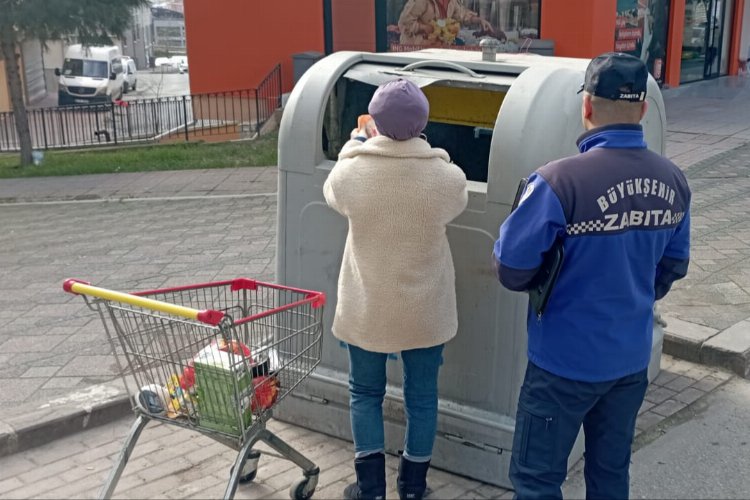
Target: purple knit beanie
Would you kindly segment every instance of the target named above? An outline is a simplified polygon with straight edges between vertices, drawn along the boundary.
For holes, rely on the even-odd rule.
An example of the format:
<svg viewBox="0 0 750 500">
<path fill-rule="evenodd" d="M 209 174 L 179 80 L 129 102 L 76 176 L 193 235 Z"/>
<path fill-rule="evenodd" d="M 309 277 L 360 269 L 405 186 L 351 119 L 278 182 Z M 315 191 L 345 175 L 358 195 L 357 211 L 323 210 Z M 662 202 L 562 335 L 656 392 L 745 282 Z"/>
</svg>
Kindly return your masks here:
<svg viewBox="0 0 750 500">
<path fill-rule="evenodd" d="M 385 83 L 377 88 L 367 110 L 375 122 L 379 135 L 383 135 L 392 139 L 402 141 L 418 137 L 427 125 L 429 113 L 429 104 L 426 97 L 419 87 L 410 81 L 401 78 Z"/>
</svg>

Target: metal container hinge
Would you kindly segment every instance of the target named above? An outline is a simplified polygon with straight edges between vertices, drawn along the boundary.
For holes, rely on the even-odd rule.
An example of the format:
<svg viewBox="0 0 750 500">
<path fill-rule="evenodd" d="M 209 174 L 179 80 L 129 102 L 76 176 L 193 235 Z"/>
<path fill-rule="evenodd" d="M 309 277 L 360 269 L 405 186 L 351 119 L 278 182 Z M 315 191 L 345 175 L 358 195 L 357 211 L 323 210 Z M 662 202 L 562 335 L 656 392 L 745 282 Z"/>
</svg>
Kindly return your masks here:
<svg viewBox="0 0 750 500">
<path fill-rule="evenodd" d="M 459 443 L 465 446 L 500 455 L 502 455 L 506 450 L 496 446 L 484 443 L 475 442 L 475 441 L 468 440 L 459 435 L 446 433 L 442 435 L 447 440 Z"/>
<path fill-rule="evenodd" d="M 330 400 L 316 396 L 304 393 L 298 392 L 294 392 L 290 395 L 293 397 L 305 400 L 319 404 L 324 405 L 328 405 Z"/>
</svg>

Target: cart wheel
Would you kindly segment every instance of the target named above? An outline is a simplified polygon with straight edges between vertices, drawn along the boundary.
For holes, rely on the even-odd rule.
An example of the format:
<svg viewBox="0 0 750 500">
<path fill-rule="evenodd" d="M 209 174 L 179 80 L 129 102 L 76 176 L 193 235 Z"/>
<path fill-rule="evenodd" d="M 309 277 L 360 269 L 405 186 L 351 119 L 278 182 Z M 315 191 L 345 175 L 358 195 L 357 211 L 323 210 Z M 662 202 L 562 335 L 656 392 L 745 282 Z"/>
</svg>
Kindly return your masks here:
<svg viewBox="0 0 750 500">
<path fill-rule="evenodd" d="M 290 496 L 292 500 L 309 500 L 313 495 L 315 491 L 315 484 L 318 482 L 313 483 L 312 488 L 308 491 L 307 489 L 310 482 L 310 478 L 304 478 L 293 484 L 290 490 Z"/>
<path fill-rule="evenodd" d="M 255 469 L 248 473 L 248 474 L 240 476 L 239 481 L 241 483 L 249 483 L 253 481 L 256 478 L 257 474 L 257 469 Z"/>
<path fill-rule="evenodd" d="M 258 463 L 261 453 L 251 449 L 246 458 L 246 461 L 243 467 L 242 473 L 239 478 L 239 483 L 247 483 L 251 482 L 255 479 L 257 475 L 257 471 Z M 232 466 L 230 473 L 233 472 L 234 466 Z"/>
</svg>

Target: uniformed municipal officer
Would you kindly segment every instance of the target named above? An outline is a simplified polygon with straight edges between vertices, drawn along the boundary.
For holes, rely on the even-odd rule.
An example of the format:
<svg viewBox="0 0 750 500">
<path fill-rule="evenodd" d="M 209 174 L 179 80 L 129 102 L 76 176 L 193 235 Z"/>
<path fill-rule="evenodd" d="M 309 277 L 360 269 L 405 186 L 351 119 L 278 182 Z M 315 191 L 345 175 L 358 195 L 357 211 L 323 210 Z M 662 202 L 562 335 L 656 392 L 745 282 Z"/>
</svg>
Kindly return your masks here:
<svg viewBox="0 0 750 500">
<path fill-rule="evenodd" d="M 562 245 L 564 257 L 557 280 L 541 317 L 530 308 L 528 319 L 528 365 L 519 400 L 510 474 L 518 498 L 561 498 L 561 486 L 566 476 L 568 456 L 582 424 L 585 435 L 585 475 L 587 498 L 628 498 L 629 488 L 629 463 L 637 413 L 645 395 L 652 342 L 654 301 L 663 298 L 675 280 L 686 276 L 689 258 L 690 208 L 691 193 L 683 173 L 671 161 L 647 149 L 640 122 L 646 111 L 647 69 L 640 59 L 621 53 L 607 53 L 593 59 L 586 70 L 581 117 L 586 131 L 577 141 L 580 154 L 543 165 L 532 174 L 518 207 L 503 223 L 493 251 L 499 279 L 506 288 L 521 291 L 529 289 L 542 266 L 545 253 L 556 244 Z"/>
</svg>

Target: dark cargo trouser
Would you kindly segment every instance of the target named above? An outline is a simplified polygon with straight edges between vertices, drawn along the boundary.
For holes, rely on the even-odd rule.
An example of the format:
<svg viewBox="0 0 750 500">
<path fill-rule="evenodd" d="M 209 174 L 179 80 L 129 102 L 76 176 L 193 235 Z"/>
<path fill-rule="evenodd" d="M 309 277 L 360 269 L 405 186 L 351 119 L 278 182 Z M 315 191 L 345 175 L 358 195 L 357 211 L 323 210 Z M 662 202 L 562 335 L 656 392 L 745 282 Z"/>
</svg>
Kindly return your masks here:
<svg viewBox="0 0 750 500">
<path fill-rule="evenodd" d="M 610 381 L 598 383 L 581 382 L 559 377 L 529 362 L 519 400 L 510 471 L 510 476 L 518 499 L 561 498 L 561 486 L 566 477 L 568 458 L 582 424 L 585 432 L 585 463 L 586 497 L 593 499 L 613 498 L 626 499 L 629 493 L 629 464 L 637 414 L 648 386 L 647 370 Z"/>
</svg>

